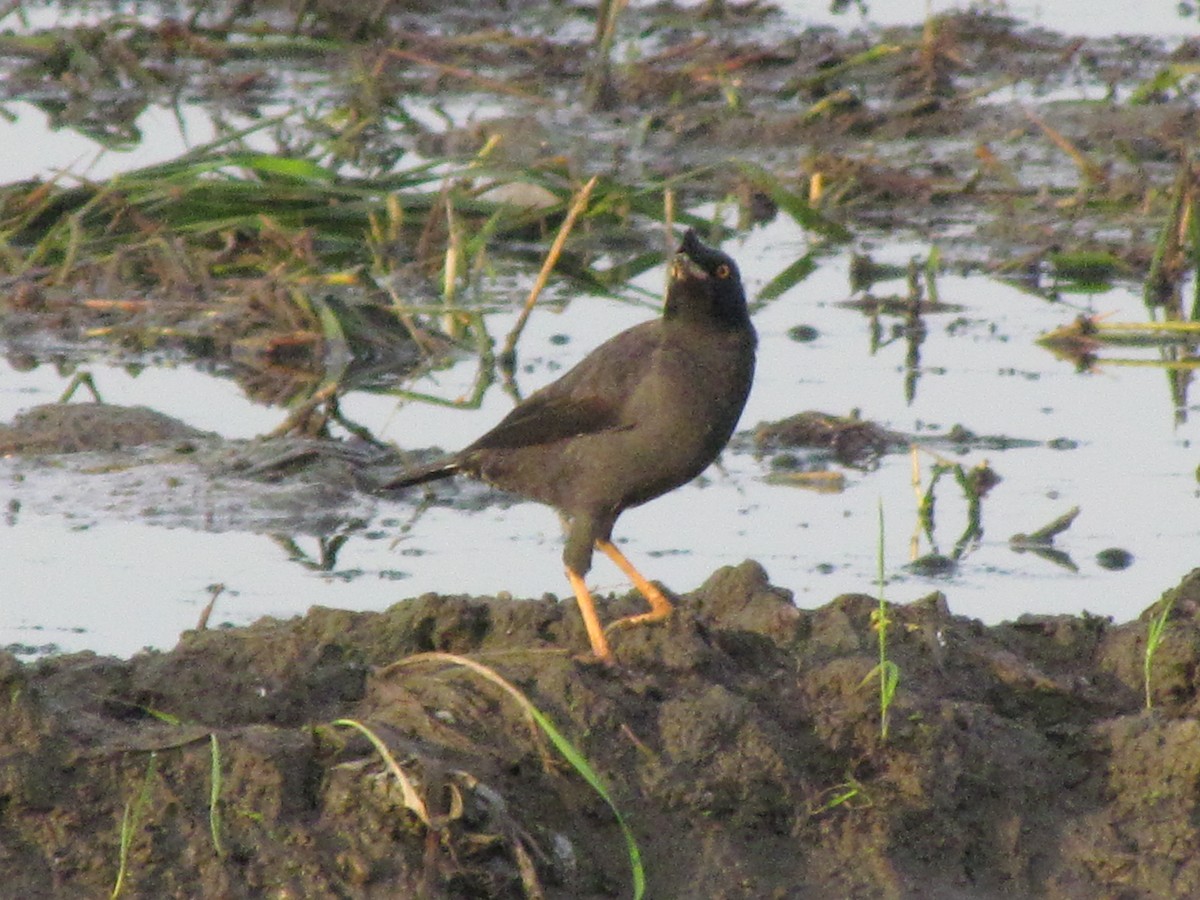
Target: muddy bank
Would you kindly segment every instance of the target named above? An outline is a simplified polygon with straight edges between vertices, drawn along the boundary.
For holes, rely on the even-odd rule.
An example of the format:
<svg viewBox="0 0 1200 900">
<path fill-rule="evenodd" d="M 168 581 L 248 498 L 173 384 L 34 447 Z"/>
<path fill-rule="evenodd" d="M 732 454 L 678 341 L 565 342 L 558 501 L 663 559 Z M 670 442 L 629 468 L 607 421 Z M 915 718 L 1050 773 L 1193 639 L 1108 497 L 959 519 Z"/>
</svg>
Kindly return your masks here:
<svg viewBox="0 0 1200 900">
<path fill-rule="evenodd" d="M 878 696 L 866 677 L 878 660 L 870 597 L 845 595 L 814 611 L 798 610 L 755 562 L 715 572 L 668 624 L 616 636 L 621 669 L 613 672 L 570 655 L 587 644 L 573 603 L 426 595 L 377 614 L 315 609 L 303 618 L 185 634 L 174 651 L 120 660 L 80 653 L 24 665 L 7 655 L 0 664 L 6 701 L 0 714 L 0 808 L 4 808 L 0 877 L 15 897 L 107 896 L 120 871 L 122 819 L 126 817 L 125 897 L 618 897 L 631 895 L 630 866 L 620 831 L 608 807 L 496 686 L 435 661 L 381 669 L 408 654 L 446 650 L 488 664 L 524 691 L 596 767 L 641 847 L 650 897 L 994 897 L 1190 896 L 1200 890 L 1196 669 L 1200 659 L 1200 568 L 1165 596 L 1175 604 L 1151 674 L 1154 711 L 1145 711 L 1143 677 L 1147 619 L 1119 626 L 1090 617 L 1029 618 L 992 628 L 950 614 L 940 595 L 895 610 L 888 651 L 901 674 L 887 743 L 880 740 Z M 365 738 L 331 723 L 344 716 L 366 723 L 383 739 L 430 809 L 432 830 L 416 820 Z M 600 605 L 606 618 L 632 610 L 639 601 L 627 596 Z"/>
</svg>

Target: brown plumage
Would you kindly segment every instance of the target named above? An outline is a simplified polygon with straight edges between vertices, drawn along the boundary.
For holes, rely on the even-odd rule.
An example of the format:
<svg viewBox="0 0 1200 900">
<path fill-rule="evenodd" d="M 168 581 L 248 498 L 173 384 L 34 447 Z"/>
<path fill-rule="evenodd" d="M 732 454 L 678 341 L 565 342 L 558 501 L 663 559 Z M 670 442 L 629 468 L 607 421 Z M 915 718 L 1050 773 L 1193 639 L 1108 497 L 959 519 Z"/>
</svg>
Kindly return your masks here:
<svg viewBox="0 0 1200 900">
<path fill-rule="evenodd" d="M 613 657 L 584 581 L 596 547 L 615 561 L 649 602 L 650 612 L 616 621 L 609 628 L 662 620 L 673 608 L 662 592 L 641 575 L 610 540 L 614 523 L 623 510 L 645 503 L 695 478 L 718 456 L 734 430 L 750 390 L 754 368 L 756 340 L 737 266 L 729 256 L 702 243 L 690 229 L 671 263 L 668 293 L 662 317 L 630 328 L 602 344 L 563 376 L 529 396 L 487 433 L 456 454 L 387 481 L 385 490 L 405 487 L 462 473 L 559 509 L 568 523 L 564 562 L 596 657 L 609 662 Z"/>
</svg>

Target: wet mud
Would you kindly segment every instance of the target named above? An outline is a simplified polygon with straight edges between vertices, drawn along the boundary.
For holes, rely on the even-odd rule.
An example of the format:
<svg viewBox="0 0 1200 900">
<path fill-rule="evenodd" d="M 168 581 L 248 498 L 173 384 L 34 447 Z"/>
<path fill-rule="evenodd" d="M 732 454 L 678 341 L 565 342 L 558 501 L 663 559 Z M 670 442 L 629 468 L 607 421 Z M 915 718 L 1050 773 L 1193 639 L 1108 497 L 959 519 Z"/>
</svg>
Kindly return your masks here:
<svg viewBox="0 0 1200 900">
<path fill-rule="evenodd" d="M 0 795 L 3 799 L 1 876 L 11 897 L 107 896 L 123 868 L 122 895 L 141 897 L 621 897 L 633 893 L 626 843 L 610 809 L 501 688 L 431 654 L 458 654 L 489 666 L 527 696 L 585 756 L 609 791 L 640 848 L 649 897 L 1187 897 L 1200 891 L 1196 673 L 1200 660 L 1200 569 L 1188 575 L 1138 621 L 1120 625 L 1092 617 L 1026 617 L 993 628 L 950 614 L 940 594 L 892 610 L 887 649 L 900 679 L 882 739 L 872 596 L 845 595 L 814 611 L 799 610 L 756 562 L 715 571 L 666 625 L 618 633 L 613 644 L 621 665 L 611 670 L 577 655 L 587 644 L 572 602 L 425 595 L 373 614 L 314 608 L 301 618 L 185 633 L 175 649 L 121 660 L 80 653 L 26 664 L 0 656 Z M 344 718 L 364 724 L 385 744 L 427 808 L 428 825 L 418 818 L 374 748 Z M 1144 677 L 1148 622 L 1170 606 L 1152 668 L 1148 711 Z M 632 612 L 640 602 L 633 596 L 600 599 L 605 618 Z"/>
</svg>

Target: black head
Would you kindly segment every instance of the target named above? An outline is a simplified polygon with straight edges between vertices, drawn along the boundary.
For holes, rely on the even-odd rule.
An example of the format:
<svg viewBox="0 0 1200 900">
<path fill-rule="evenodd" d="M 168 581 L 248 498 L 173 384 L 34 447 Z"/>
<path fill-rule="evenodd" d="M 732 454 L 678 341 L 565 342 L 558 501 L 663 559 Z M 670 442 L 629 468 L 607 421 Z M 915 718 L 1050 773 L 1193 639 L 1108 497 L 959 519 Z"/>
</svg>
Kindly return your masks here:
<svg viewBox="0 0 1200 900">
<path fill-rule="evenodd" d="M 726 254 L 701 242 L 694 230 L 688 229 L 670 266 L 670 279 L 663 317 L 705 321 L 732 326 L 745 326 L 749 321 L 746 300 L 738 268 L 733 259 Z"/>
</svg>

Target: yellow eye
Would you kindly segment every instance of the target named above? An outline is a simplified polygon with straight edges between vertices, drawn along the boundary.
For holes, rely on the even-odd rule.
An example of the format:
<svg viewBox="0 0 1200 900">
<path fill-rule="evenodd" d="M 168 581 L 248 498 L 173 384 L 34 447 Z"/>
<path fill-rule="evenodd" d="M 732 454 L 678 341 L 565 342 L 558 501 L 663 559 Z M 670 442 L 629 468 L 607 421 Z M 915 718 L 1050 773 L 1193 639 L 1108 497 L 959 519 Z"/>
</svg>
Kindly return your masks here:
<svg viewBox="0 0 1200 900">
<path fill-rule="evenodd" d="M 726 279 L 730 277 L 731 273 L 731 267 L 727 264 L 720 264 L 715 271 L 716 276 L 721 279 Z"/>
</svg>

